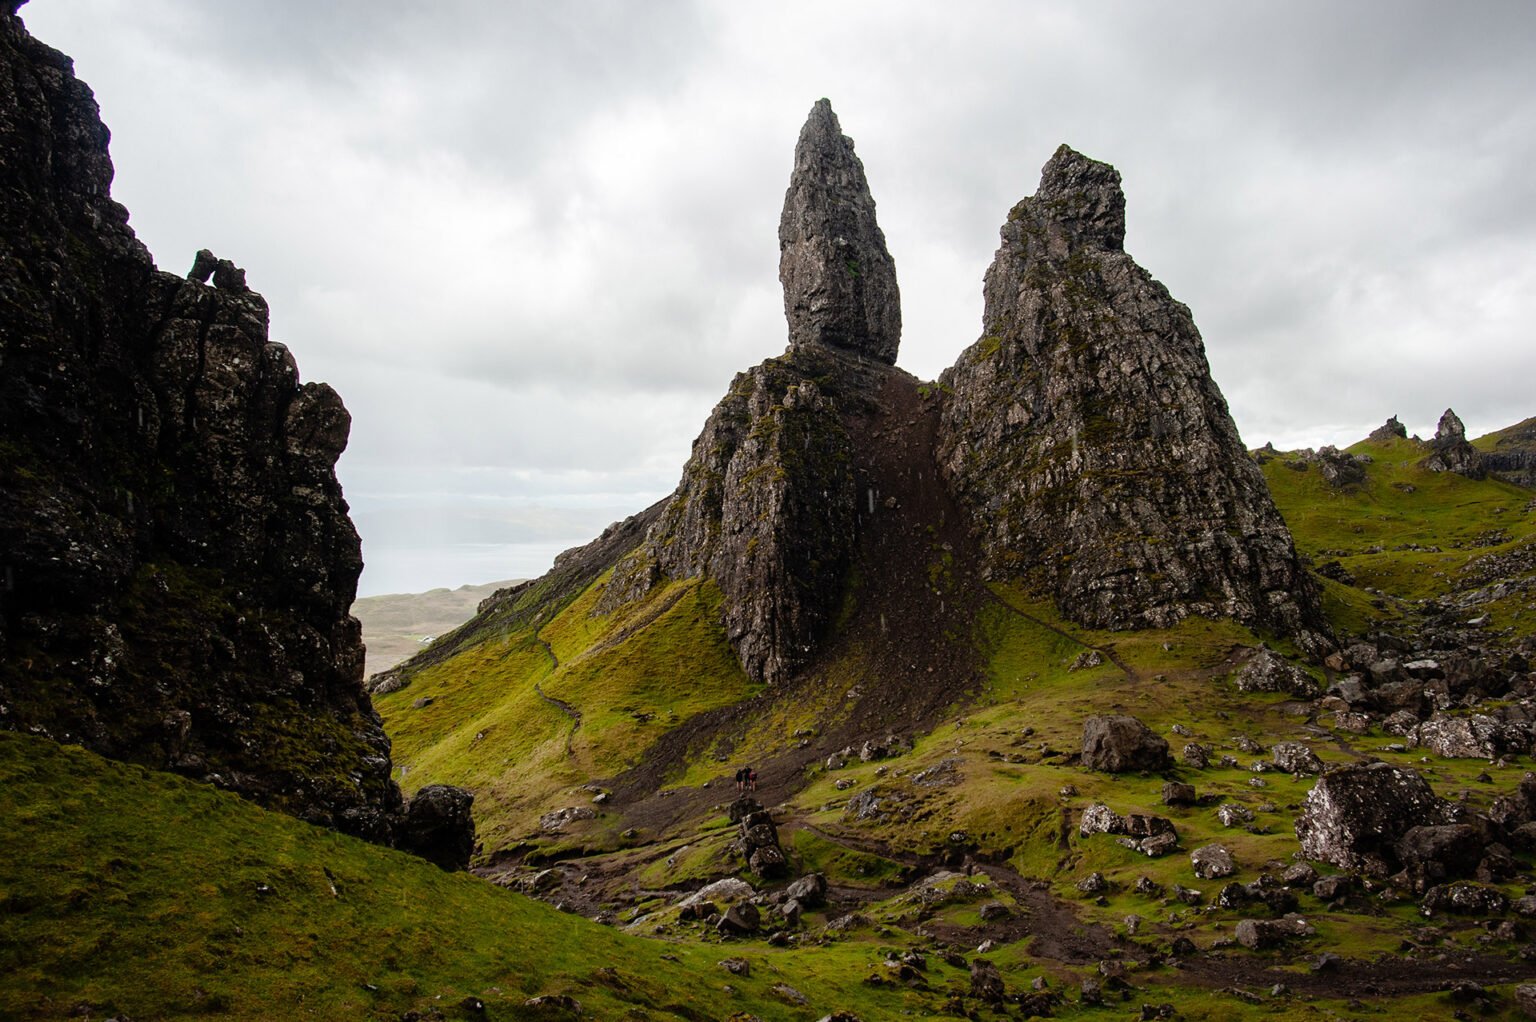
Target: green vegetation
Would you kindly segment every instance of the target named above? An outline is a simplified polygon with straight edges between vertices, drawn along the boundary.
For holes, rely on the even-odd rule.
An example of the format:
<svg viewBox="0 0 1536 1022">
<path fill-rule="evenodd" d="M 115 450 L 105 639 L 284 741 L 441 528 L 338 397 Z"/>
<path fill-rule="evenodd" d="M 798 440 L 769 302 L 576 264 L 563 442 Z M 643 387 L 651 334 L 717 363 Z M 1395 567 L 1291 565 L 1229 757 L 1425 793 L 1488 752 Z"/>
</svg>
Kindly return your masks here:
<svg viewBox="0 0 1536 1022">
<path fill-rule="evenodd" d="M 656 588 L 641 602 L 609 615 L 595 611 L 604 583 L 595 583 L 552 618 L 462 647 L 455 654 L 414 672 L 410 686 L 375 700 L 393 740 L 395 762 L 404 769 L 403 784 L 410 791 L 431 783 L 456 783 L 476 790 L 476 821 L 484 847 L 495 852 L 537 833 L 537 816 L 566 805 L 589 803 L 591 795 L 575 789 L 634 764 L 661 734 L 699 713 L 740 701 L 754 692 L 724 638 L 720 623 L 720 595 L 714 584 L 694 580 Z"/>
</svg>

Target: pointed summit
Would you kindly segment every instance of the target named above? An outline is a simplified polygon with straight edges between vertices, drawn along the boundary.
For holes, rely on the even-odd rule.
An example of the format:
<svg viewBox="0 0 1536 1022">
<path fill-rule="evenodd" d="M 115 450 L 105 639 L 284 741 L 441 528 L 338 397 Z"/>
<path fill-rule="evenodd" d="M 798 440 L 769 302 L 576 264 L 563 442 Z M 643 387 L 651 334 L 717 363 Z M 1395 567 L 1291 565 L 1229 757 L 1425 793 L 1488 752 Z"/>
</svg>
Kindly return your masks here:
<svg viewBox="0 0 1536 1022">
<path fill-rule="evenodd" d="M 813 107 L 796 146 L 794 167 L 780 222 L 781 274 L 791 349 L 818 344 L 851 351 L 894 365 L 900 341 L 900 306 L 894 266 L 875 218 L 875 204 L 852 140 L 843 134 L 828 100 L 822 98 Z"/>
<path fill-rule="evenodd" d="M 1035 195 L 1021 203 L 1021 207 L 1027 205 L 1038 222 L 1056 225 L 1076 242 L 1112 251 L 1123 251 L 1125 231 L 1125 200 L 1119 172 L 1109 164 L 1091 159 L 1062 144 L 1042 169 L 1041 182 Z"/>
</svg>

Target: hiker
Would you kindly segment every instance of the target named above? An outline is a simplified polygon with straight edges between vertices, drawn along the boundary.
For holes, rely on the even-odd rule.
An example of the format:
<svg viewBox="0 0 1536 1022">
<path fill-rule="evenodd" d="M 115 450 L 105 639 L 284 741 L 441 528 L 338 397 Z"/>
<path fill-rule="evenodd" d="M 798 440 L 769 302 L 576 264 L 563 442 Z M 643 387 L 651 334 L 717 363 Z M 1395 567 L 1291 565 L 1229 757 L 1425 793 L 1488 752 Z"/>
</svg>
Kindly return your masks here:
<svg viewBox="0 0 1536 1022">
<path fill-rule="evenodd" d="M 757 791 L 757 773 L 755 769 L 747 768 L 749 790 L 754 793 Z"/>
<path fill-rule="evenodd" d="M 749 772 L 746 767 L 740 767 L 735 774 L 735 780 L 737 789 L 739 793 L 744 792 L 747 784 Z"/>
</svg>

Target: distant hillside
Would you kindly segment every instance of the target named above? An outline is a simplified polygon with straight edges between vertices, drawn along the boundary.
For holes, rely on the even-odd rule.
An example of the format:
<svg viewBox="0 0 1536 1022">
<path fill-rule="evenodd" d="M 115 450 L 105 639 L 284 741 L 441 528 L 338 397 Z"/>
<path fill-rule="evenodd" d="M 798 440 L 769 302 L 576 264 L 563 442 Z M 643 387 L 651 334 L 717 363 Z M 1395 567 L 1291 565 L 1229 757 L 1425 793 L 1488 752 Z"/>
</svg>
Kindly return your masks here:
<svg viewBox="0 0 1536 1022">
<path fill-rule="evenodd" d="M 416 594 L 391 594 L 359 598 L 352 604 L 351 613 L 361 621 L 366 648 L 365 676 L 387 669 L 420 651 L 429 640 L 453 630 L 474 615 L 478 604 L 498 590 L 516 584 L 510 580 L 476 585 L 464 585 L 455 589 L 439 588 Z"/>
</svg>

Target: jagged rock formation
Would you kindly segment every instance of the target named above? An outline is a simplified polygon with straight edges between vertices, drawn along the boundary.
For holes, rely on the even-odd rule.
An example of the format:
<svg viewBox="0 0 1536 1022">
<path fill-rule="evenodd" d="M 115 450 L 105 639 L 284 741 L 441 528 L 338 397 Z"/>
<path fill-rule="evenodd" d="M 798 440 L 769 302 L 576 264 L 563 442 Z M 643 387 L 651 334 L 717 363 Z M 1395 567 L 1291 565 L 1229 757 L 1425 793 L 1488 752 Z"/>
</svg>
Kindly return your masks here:
<svg viewBox="0 0 1536 1022">
<path fill-rule="evenodd" d="M 1483 467 L 1489 472 L 1504 480 L 1524 487 L 1536 489 L 1536 417 L 1532 417 L 1486 438 L 1482 442 L 1492 441 L 1492 449 L 1482 452 Z"/>
<path fill-rule="evenodd" d="M 1449 471 L 1474 479 L 1482 479 L 1486 474 L 1481 455 L 1466 438 L 1464 425 L 1452 409 L 1448 408 L 1439 421 L 1435 437 L 1431 442 L 1432 452 L 1423 465 L 1433 471 L 1442 472 Z"/>
<path fill-rule="evenodd" d="M 875 205 L 861 164 L 826 98 L 816 102 L 797 142 L 794 167 L 780 222 L 780 274 L 792 348 L 818 344 L 850 350 L 892 365 L 896 361 L 901 329 L 900 306 L 894 265 L 875 217 Z"/>
<path fill-rule="evenodd" d="M 1394 439 L 1407 439 L 1407 433 L 1406 428 L 1394 414 L 1381 426 L 1374 430 L 1368 435 L 1368 440 L 1376 442 L 1388 442 Z"/>
<path fill-rule="evenodd" d="M 215 288 L 157 270 L 109 193 L 113 172 L 95 100 L 66 57 L 33 39 L 13 12 L 0 20 L 0 454 L 0 726 L 42 734 L 114 756 L 202 778 L 277 808 L 375 840 L 388 840 L 402 806 L 390 775 L 390 744 L 361 686 L 362 652 L 358 624 L 348 613 L 361 567 L 359 543 L 333 470 L 349 432 L 350 416 L 330 386 L 300 382 L 292 355 L 268 337 L 268 307 L 233 265 L 214 262 Z"/>
<path fill-rule="evenodd" d="M 1202 341 L 1188 310 L 1123 252 L 1125 202 L 1118 171 L 1062 146 L 1045 166 L 1039 190 L 1010 211 L 995 261 L 986 276 L 984 334 L 940 380 L 949 393 L 938 456 L 951 486 L 973 516 L 992 578 L 1020 578 L 1051 594 L 1067 616 L 1095 627 L 1167 626 L 1190 614 L 1227 616 L 1314 640 L 1326 629 L 1318 603 L 1255 462 L 1247 455 L 1205 359 Z"/>
<path fill-rule="evenodd" d="M 663 580 L 703 576 L 717 581 L 724 595 L 724 625 L 745 671 L 756 680 L 779 681 L 804 664 L 840 606 L 856 539 L 855 453 L 845 418 L 871 401 L 884 379 L 878 367 L 895 362 L 901 324 L 893 265 L 877 223 L 864 172 L 826 99 L 815 104 L 797 145 L 796 161 L 781 220 L 781 272 L 790 337 L 789 352 L 738 375 L 697 438 L 677 490 L 639 550 L 617 567 L 601 606 L 608 610 L 637 598 Z"/>
</svg>

